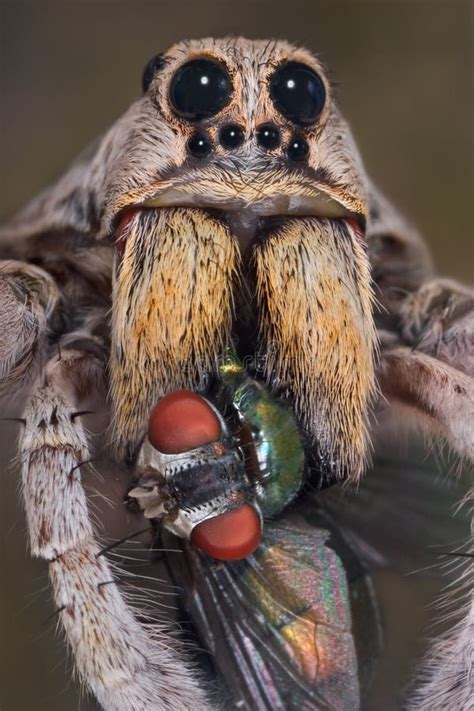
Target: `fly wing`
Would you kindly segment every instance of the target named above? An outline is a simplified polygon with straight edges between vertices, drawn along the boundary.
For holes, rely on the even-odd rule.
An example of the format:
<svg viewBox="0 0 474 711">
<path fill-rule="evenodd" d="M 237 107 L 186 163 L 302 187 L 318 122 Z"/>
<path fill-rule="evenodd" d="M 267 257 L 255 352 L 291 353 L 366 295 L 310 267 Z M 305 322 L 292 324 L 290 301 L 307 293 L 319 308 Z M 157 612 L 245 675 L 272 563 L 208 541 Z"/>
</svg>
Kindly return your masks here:
<svg viewBox="0 0 474 711">
<path fill-rule="evenodd" d="M 388 567 L 395 568 L 405 573 L 439 563 L 442 552 L 454 550 L 469 538 L 470 524 L 468 512 L 459 508 L 459 504 L 465 497 L 469 488 L 469 471 L 460 477 L 447 480 L 432 461 L 426 460 L 421 464 L 413 457 L 404 461 L 390 457 L 377 460 L 372 471 L 367 474 L 357 487 L 337 485 L 312 495 L 314 505 L 319 506 L 327 518 L 327 523 L 337 528 L 369 568 Z"/>
<path fill-rule="evenodd" d="M 255 553 L 244 561 L 217 563 L 197 551 L 187 548 L 171 562 L 174 579 L 184 587 L 186 609 L 197 630 L 199 639 L 211 653 L 213 664 L 230 693 L 234 708 L 263 711 L 320 710 L 350 710 L 359 708 L 359 688 L 357 656 L 351 628 L 351 616 L 348 585 L 344 568 L 338 555 L 328 545 L 329 532 L 318 528 L 298 528 L 282 523 L 266 523 L 264 541 Z"/>
</svg>

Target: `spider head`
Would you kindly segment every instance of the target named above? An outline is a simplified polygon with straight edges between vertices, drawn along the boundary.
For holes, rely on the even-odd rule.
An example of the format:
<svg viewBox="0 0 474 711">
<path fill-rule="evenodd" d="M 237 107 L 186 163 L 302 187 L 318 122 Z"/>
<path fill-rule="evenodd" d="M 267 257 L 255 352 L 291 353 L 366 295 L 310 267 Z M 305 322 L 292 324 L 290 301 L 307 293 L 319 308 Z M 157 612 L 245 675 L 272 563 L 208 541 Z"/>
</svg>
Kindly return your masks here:
<svg viewBox="0 0 474 711">
<path fill-rule="evenodd" d="M 259 376 L 290 401 L 330 477 L 358 476 L 366 451 L 365 419 L 373 383 L 374 328 L 372 323 L 370 277 L 364 241 L 366 206 L 364 173 L 350 133 L 335 104 L 330 83 L 319 61 L 307 51 L 283 42 L 207 39 L 179 44 L 150 62 L 144 73 L 144 92 L 98 151 L 110 163 L 102 186 L 104 211 L 101 231 L 114 235 L 117 246 L 113 309 L 112 390 L 115 412 L 115 432 L 120 450 L 136 452 L 152 406 L 160 396 L 174 389 L 191 387 L 206 391 L 225 346 L 231 342 L 242 357 L 256 356 L 260 364 Z"/>
<path fill-rule="evenodd" d="M 334 101 L 332 87 L 320 62 L 310 52 L 281 41 L 249 41 L 241 39 L 205 39 L 177 44 L 167 53 L 153 57 L 145 68 L 143 80 L 144 94 L 123 118 L 114 134 L 113 168 L 104 186 L 105 219 L 102 228 L 110 230 L 123 210 L 138 205 L 150 207 L 179 206 L 212 208 L 225 213 L 244 251 L 255 236 L 259 223 L 271 216 L 296 215 L 352 219 L 363 234 L 367 212 L 364 171 L 351 135 Z"/>
</svg>

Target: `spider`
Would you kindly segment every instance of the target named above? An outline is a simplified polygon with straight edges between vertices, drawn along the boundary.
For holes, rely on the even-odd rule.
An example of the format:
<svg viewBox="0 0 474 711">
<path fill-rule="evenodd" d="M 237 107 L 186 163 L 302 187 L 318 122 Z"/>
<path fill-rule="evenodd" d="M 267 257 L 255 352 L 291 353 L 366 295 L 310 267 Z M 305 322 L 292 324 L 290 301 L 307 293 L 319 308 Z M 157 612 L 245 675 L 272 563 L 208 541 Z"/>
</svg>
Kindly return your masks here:
<svg viewBox="0 0 474 711">
<path fill-rule="evenodd" d="M 300 432 L 307 463 L 305 474 L 318 488 L 339 480 L 358 481 L 367 462 L 373 424 L 370 415 L 386 398 L 393 411 L 408 415 L 467 459 L 473 459 L 473 291 L 451 280 L 435 277 L 424 241 L 370 181 L 321 62 L 308 51 L 285 42 L 208 38 L 180 43 L 150 60 L 143 74 L 143 93 L 121 118 L 52 185 L 11 220 L 1 230 L 0 295 L 3 329 L 0 351 L 1 388 L 4 395 L 26 398 L 19 448 L 22 467 L 22 490 L 32 555 L 46 559 L 58 613 L 80 677 L 104 709 L 204 709 L 214 704 L 190 660 L 163 626 L 145 624 L 126 601 L 94 531 L 81 481 L 81 470 L 93 457 L 83 421 L 89 410 L 106 407 L 110 416 L 110 446 L 116 459 L 130 469 L 130 494 L 150 520 L 189 541 L 198 527 L 255 503 L 259 531 L 270 485 L 264 476 L 257 483 L 263 505 L 251 499 L 239 449 L 257 447 L 254 440 L 236 446 L 224 417 L 209 394 L 231 347 L 244 379 L 250 372 L 260 397 L 286 401 L 290 414 L 284 428 Z M 194 450 L 200 467 L 212 460 L 211 475 L 225 454 L 226 488 L 217 510 L 207 499 L 182 522 L 182 510 L 156 472 L 167 468 L 164 452 L 149 459 L 154 432 L 150 417 L 162 396 L 186 389 L 210 397 L 199 401 L 220 431 L 208 441 L 196 440 L 184 450 Z M 442 648 L 425 686 L 441 705 L 468 708 L 471 648 L 468 617 Z M 301 491 L 299 483 L 272 513 L 279 514 Z M 277 536 L 280 529 L 263 520 L 263 535 Z M 318 702 L 309 689 L 309 708 L 333 708 Z M 419 708 L 429 708 L 428 691 L 420 691 Z M 209 556 L 197 552 L 196 564 L 206 567 Z M 172 430 L 177 414 L 163 420 Z M 336 708 L 357 708 L 356 697 L 348 704 Z M 248 355 L 257 357 L 258 365 L 249 366 Z M 242 557 L 252 557 L 255 541 Z"/>
</svg>

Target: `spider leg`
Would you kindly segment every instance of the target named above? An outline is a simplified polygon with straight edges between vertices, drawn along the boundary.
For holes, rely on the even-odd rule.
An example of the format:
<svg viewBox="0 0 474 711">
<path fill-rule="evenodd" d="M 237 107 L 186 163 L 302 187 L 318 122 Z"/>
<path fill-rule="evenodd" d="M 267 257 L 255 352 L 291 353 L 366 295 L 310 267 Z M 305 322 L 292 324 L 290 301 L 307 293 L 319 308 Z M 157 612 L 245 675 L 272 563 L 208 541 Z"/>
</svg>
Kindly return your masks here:
<svg viewBox="0 0 474 711">
<path fill-rule="evenodd" d="M 128 711 L 210 708 L 190 666 L 173 646 L 164 626 L 153 625 L 153 629 L 139 623 L 118 586 L 109 583 L 114 580 L 114 575 L 95 537 L 81 480 L 80 466 L 89 459 L 87 438 L 80 417 L 85 402 L 92 394 L 103 374 L 105 362 L 96 353 L 96 345 L 93 341 L 90 349 L 68 348 L 46 364 L 45 377 L 39 378 L 24 412 L 25 425 L 21 440 L 22 488 L 32 554 L 49 562 L 49 573 L 59 617 L 74 656 L 77 671 L 82 681 L 93 693 L 105 710 Z"/>
<path fill-rule="evenodd" d="M 372 189 L 367 238 L 377 296 L 381 308 L 375 314 L 381 342 L 381 355 L 378 377 L 381 390 L 392 406 L 388 412 L 389 418 L 384 424 L 390 427 L 395 415 L 400 423 L 421 426 L 426 432 L 445 439 L 461 457 L 474 461 L 474 291 L 453 281 L 433 276 L 428 252 L 416 231 L 404 221 L 376 189 Z M 472 594 L 474 567 L 469 558 L 442 605 L 451 599 L 464 600 L 459 621 L 435 641 L 417 679 L 408 707 L 412 711 L 436 711 L 449 708 L 467 709 L 472 707 L 474 600 Z M 383 439 L 384 428 L 378 427 L 378 438 Z M 472 547 L 472 536 L 467 545 Z"/>
<path fill-rule="evenodd" d="M 471 542 L 460 552 L 454 553 L 453 564 L 457 576 L 456 595 L 465 601 L 462 610 L 463 615 L 456 615 L 454 625 L 435 640 L 418 678 L 419 683 L 408 706 L 409 711 L 442 711 L 446 709 L 472 709 L 472 703 L 474 684 L 474 655 L 473 650 L 474 628 L 474 600 L 473 587 L 474 565 L 473 559 L 474 553 L 472 543 L 474 527 L 471 522 Z M 441 602 L 448 612 L 445 619 L 450 619 L 454 616 L 451 610 L 450 595 L 452 591 L 448 589 Z M 464 506 L 469 509 L 471 514 L 474 501 L 474 491 L 471 491 L 463 502 Z"/>
<path fill-rule="evenodd" d="M 474 409 L 474 297 L 474 290 L 449 279 L 433 277 L 431 263 L 427 249 L 417 231 L 400 215 L 374 186 L 370 186 L 370 212 L 367 228 L 367 239 L 376 294 L 380 307 L 375 316 L 382 347 L 378 377 L 382 392 L 395 405 L 414 415 L 415 422 L 424 426 L 425 430 L 444 437 L 460 455 L 474 460 L 474 434 L 472 428 Z"/>
<path fill-rule="evenodd" d="M 403 340 L 418 350 L 433 356 L 466 373 L 474 376 L 474 289 L 460 284 L 451 279 L 435 278 L 423 283 L 416 291 L 409 294 L 402 303 L 400 310 L 400 326 Z"/>
<path fill-rule="evenodd" d="M 474 419 L 474 380 L 467 374 L 431 356 L 408 347 L 397 345 L 382 351 L 379 372 L 379 382 L 383 394 L 395 405 L 400 405 L 412 412 L 416 422 L 420 424 L 429 432 L 444 437 L 453 449 L 463 457 L 474 460 L 474 430 L 472 426 Z"/>
<path fill-rule="evenodd" d="M 2 316 L 2 331 L 0 339 L 0 391 L 2 395 L 11 390 L 18 396 L 18 386 L 26 384 L 27 376 L 33 377 L 43 358 L 48 332 L 48 323 L 56 310 L 60 300 L 59 291 L 54 280 L 47 272 L 36 266 L 15 260 L 0 261 L 0 312 Z"/>
<path fill-rule="evenodd" d="M 379 377 L 382 392 L 396 405 L 401 405 L 415 415 L 415 423 L 420 424 L 429 432 L 443 437 L 460 456 L 474 461 L 474 379 L 466 373 L 430 355 L 406 346 L 393 345 L 383 349 Z M 465 599 L 460 620 L 455 625 L 435 641 L 418 678 L 418 685 L 409 704 L 411 711 L 441 710 L 447 708 L 469 708 L 472 694 L 473 662 L 474 599 L 472 590 L 474 570 L 473 561 L 467 558 L 457 578 L 457 585 L 450 592 L 455 592 L 453 600 Z M 443 606 L 449 603 L 451 597 L 447 593 Z M 472 488 L 466 499 L 472 499 L 474 492 Z M 467 544 L 472 551 L 472 538 Z M 453 360 L 448 351 L 447 359 Z"/>
</svg>

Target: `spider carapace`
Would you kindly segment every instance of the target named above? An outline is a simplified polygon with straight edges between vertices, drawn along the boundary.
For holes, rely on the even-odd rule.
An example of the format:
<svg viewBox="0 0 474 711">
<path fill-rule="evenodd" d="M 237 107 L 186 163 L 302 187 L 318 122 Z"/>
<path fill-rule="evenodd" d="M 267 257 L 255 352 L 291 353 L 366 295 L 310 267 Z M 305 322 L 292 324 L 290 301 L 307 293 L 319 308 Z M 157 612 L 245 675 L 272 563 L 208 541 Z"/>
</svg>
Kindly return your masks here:
<svg viewBox="0 0 474 711">
<path fill-rule="evenodd" d="M 21 424 L 22 488 L 32 554 L 47 560 L 55 603 L 81 679 L 104 708 L 118 710 L 218 708 L 227 688 L 228 704 L 247 709 L 358 709 L 363 668 L 377 645 L 376 617 L 362 575 L 354 576 L 354 556 L 327 520 L 316 515 L 318 491 L 342 480 L 357 482 L 367 461 L 372 429 L 371 412 L 388 399 L 394 411 L 402 407 L 464 457 L 473 458 L 472 430 L 468 426 L 473 409 L 473 291 L 432 274 L 428 253 L 420 237 L 373 185 L 367 175 L 348 126 L 338 109 L 327 73 L 315 54 L 286 42 L 207 38 L 178 44 L 149 61 L 143 76 L 143 93 L 116 123 L 55 182 L 1 229 L 0 295 L 3 329 L 0 351 L 1 393 L 26 398 Z M 98 408 L 109 412 L 109 444 L 115 458 L 130 469 L 128 496 L 160 535 L 172 536 L 182 555 L 169 557 L 172 573 L 183 589 L 185 606 L 224 686 L 215 691 L 164 623 L 151 626 L 143 621 L 119 586 L 94 532 L 80 474 L 93 454 L 83 420 L 89 410 Z M 451 638 L 417 698 L 421 708 L 434 687 L 443 707 L 466 704 L 467 673 L 466 626 Z M 362 615 L 371 634 L 363 644 L 354 637 L 350 622 Z"/>
</svg>

